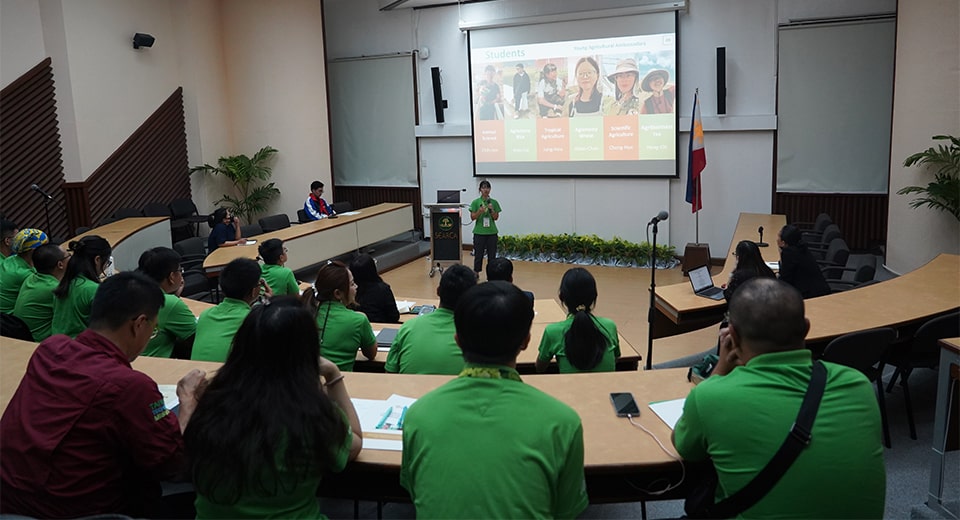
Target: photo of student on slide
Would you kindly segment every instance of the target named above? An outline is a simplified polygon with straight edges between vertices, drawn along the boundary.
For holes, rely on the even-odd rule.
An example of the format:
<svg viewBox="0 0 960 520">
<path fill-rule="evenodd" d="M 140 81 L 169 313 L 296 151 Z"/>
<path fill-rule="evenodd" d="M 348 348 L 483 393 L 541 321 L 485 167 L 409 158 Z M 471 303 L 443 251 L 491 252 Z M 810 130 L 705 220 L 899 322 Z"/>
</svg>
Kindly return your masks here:
<svg viewBox="0 0 960 520">
<path fill-rule="evenodd" d="M 668 114 L 674 112 L 675 98 L 676 94 L 675 89 L 675 85 L 666 83 L 669 81 L 669 71 L 661 69 L 654 69 L 647 73 L 641 83 L 641 89 L 652 94 L 644 100 L 641 114 Z"/>
<path fill-rule="evenodd" d="M 548 63 L 542 68 L 541 77 L 537 86 L 537 100 L 540 116 L 544 118 L 552 118 L 561 116 L 565 93 L 565 86 L 563 80 L 558 80 L 559 72 L 556 64 Z"/>
<path fill-rule="evenodd" d="M 627 58 L 619 61 L 614 72 L 606 77 L 615 87 L 615 101 L 604 108 L 604 114 L 614 116 L 639 114 L 640 108 L 640 101 L 638 95 L 639 72 L 635 58 Z"/>
<path fill-rule="evenodd" d="M 601 115 L 601 109 L 603 98 L 601 91 L 601 83 L 600 68 L 597 61 L 592 57 L 583 57 L 578 60 L 574 69 L 577 92 L 569 99 L 568 117 L 587 116 L 596 116 Z"/>
<path fill-rule="evenodd" d="M 479 82 L 477 99 L 479 99 L 477 110 L 477 118 L 480 120 L 499 120 L 503 119 L 501 88 L 496 79 L 497 71 L 493 65 L 487 65 L 484 70 L 485 79 Z"/>
</svg>

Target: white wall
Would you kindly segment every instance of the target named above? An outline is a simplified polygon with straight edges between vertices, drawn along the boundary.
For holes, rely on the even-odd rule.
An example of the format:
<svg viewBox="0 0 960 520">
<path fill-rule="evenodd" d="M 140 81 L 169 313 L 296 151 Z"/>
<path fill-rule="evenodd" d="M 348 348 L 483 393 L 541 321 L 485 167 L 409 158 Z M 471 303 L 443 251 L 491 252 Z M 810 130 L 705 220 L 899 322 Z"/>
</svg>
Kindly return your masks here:
<svg viewBox="0 0 960 520">
<path fill-rule="evenodd" d="M 888 209 L 887 264 L 893 271 L 902 273 L 917 268 L 942 252 L 960 254 L 960 225 L 953 216 L 926 208 L 914 209 L 908 206 L 914 195 L 897 195 L 896 191 L 907 185 L 927 185 L 933 174 L 917 167 L 907 169 L 902 166 L 905 157 L 934 145 L 930 137 L 939 134 L 960 135 L 960 31 L 960 4 L 955 0 L 929 0 L 922 2 L 899 2 L 897 32 L 896 71 L 890 168 L 890 200 Z"/>
<path fill-rule="evenodd" d="M 0 62 L 0 88 L 6 87 L 10 83 L 35 66 L 47 56 L 44 47 L 40 11 L 38 0 L 3 0 L 0 4 L 0 49 L 4 49 Z"/>
</svg>

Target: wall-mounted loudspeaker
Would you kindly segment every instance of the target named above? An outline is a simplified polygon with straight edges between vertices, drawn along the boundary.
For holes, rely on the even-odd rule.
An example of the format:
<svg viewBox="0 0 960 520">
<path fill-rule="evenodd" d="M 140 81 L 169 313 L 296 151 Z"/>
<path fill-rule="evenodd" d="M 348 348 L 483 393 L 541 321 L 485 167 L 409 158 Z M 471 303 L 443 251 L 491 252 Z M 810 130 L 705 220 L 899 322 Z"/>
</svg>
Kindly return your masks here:
<svg viewBox="0 0 960 520">
<path fill-rule="evenodd" d="M 726 113 L 726 47 L 718 47 L 716 50 L 717 76 L 716 93 L 717 91 L 717 114 L 722 115 Z"/>
<path fill-rule="evenodd" d="M 148 34 L 142 33 L 136 33 L 133 38 L 133 49 L 140 49 L 142 46 L 147 48 L 152 47 L 155 41 L 154 37 Z"/>
<path fill-rule="evenodd" d="M 447 101 L 443 99 L 440 72 L 440 67 L 432 67 L 431 69 L 434 103 L 437 123 L 444 123 L 445 119 L 443 110 L 447 108 Z"/>
</svg>

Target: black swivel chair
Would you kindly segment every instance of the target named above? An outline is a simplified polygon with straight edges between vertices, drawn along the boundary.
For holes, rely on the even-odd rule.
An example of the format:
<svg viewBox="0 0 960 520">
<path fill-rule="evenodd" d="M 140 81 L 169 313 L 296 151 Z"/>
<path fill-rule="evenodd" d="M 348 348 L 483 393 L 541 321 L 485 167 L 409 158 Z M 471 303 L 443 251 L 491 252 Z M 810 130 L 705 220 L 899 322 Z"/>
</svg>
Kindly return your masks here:
<svg viewBox="0 0 960 520">
<path fill-rule="evenodd" d="M 188 224 L 192 234 L 191 236 L 199 236 L 199 232 L 200 224 L 208 221 L 208 215 L 203 215 L 199 214 L 196 206 L 191 199 L 174 199 L 169 206 L 172 221 L 171 226 L 176 229 L 184 223 Z"/>
<path fill-rule="evenodd" d="M 938 366 L 940 351 L 937 340 L 960 336 L 960 312 L 954 312 L 946 315 L 931 319 L 923 324 L 914 335 L 913 341 L 893 350 L 888 363 L 897 367 L 887 386 L 887 392 L 891 391 L 898 378 L 903 389 L 906 409 L 911 438 L 916 441 L 917 437 L 908 381 L 910 375 L 915 368 L 934 368 Z"/>
<path fill-rule="evenodd" d="M 291 224 L 289 218 L 286 214 L 276 214 L 259 219 L 259 224 L 265 234 L 282 229 L 289 228 Z"/>
<path fill-rule="evenodd" d="M 256 236 L 265 233 L 259 224 L 249 224 L 240 226 L 241 236 L 245 238 L 255 237 Z"/>
<path fill-rule="evenodd" d="M 834 222 L 828 213 L 819 213 L 814 222 L 794 222 L 793 225 L 800 229 L 803 234 L 804 241 L 820 241 L 820 237 L 823 233 L 827 226 Z"/>
<path fill-rule="evenodd" d="M 173 248 L 181 257 L 181 266 L 186 271 L 197 269 L 202 269 L 203 262 L 206 257 L 206 246 L 203 239 L 198 237 L 192 237 L 173 243 Z"/>
<path fill-rule="evenodd" d="M 331 208 L 332 208 L 334 212 L 338 214 L 348 212 L 353 210 L 352 202 L 346 201 L 342 201 L 331 204 Z"/>
<path fill-rule="evenodd" d="M 883 387 L 882 375 L 886 357 L 891 344 L 895 341 L 897 334 L 893 328 L 877 328 L 843 335 L 831 341 L 826 347 L 821 358 L 824 361 L 840 364 L 854 368 L 862 372 L 871 382 L 875 382 L 877 386 L 877 397 L 880 409 L 882 424 L 884 443 L 887 448 L 891 447 L 891 443 Z"/>
<path fill-rule="evenodd" d="M 303 223 L 307 223 L 312 221 L 307 214 L 307 212 L 303 209 L 298 209 L 297 212 L 298 219 L 298 223 L 302 224 Z"/>
<path fill-rule="evenodd" d="M 121 208 L 115 211 L 113 215 L 115 219 L 120 220 L 127 218 L 140 217 L 144 216 L 142 210 L 138 208 L 127 207 L 125 208 Z"/>
</svg>

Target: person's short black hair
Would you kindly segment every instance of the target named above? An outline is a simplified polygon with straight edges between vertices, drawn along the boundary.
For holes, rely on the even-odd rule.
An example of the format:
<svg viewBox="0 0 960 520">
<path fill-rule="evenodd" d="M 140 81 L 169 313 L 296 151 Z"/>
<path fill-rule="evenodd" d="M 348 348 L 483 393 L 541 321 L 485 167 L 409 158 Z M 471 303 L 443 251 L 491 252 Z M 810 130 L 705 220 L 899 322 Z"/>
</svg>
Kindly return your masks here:
<svg viewBox="0 0 960 520">
<path fill-rule="evenodd" d="M 180 269 L 181 255 L 174 250 L 166 247 L 154 247 L 143 252 L 140 257 L 138 263 L 138 270 L 155 281 L 160 283 L 164 280 L 172 273 Z"/>
<path fill-rule="evenodd" d="M 0 221 L 0 239 L 12 238 L 16 233 L 19 229 L 18 225 L 14 222 L 3 217 Z"/>
<path fill-rule="evenodd" d="M 454 264 L 445 270 L 442 275 L 438 287 L 438 295 L 440 299 L 440 307 L 452 310 L 456 308 L 459 300 L 466 291 L 477 284 L 477 275 L 473 270 L 461 264 Z"/>
<path fill-rule="evenodd" d="M 261 276 L 261 270 L 259 264 L 254 260 L 247 258 L 237 258 L 228 263 L 221 272 L 220 277 L 220 285 L 226 298 L 243 299 L 247 297 L 259 283 Z"/>
<path fill-rule="evenodd" d="M 517 68 L 523 69 L 524 67 L 523 63 L 517 63 L 516 65 L 516 69 Z"/>
<path fill-rule="evenodd" d="M 109 277 L 99 285 L 91 304 L 89 323 L 91 328 L 97 329 L 116 330 L 128 321 L 136 318 L 141 314 L 152 320 L 156 317 L 164 302 L 164 295 L 158 283 L 141 273 L 134 271 L 125 271 Z"/>
<path fill-rule="evenodd" d="M 259 255 L 265 264 L 276 265 L 279 261 L 283 253 L 283 241 L 277 238 L 273 238 L 263 241 L 258 249 Z"/>
<path fill-rule="evenodd" d="M 208 219 L 208 223 L 212 229 L 214 227 L 219 223 L 220 223 L 226 218 L 227 212 L 227 208 L 219 207 L 212 213 Z"/>
<path fill-rule="evenodd" d="M 793 225 L 785 225 L 780 232 L 780 237 L 788 246 L 798 246 L 802 241 L 803 235 L 799 228 Z"/>
<path fill-rule="evenodd" d="M 382 282 L 382 278 L 378 275 L 378 270 L 375 259 L 370 255 L 366 253 L 362 253 L 351 261 L 349 268 L 354 277 L 355 283 L 359 284 Z"/>
<path fill-rule="evenodd" d="M 479 188 L 481 189 L 486 187 L 487 188 L 491 188 L 491 183 L 487 180 L 482 180 L 479 184 Z"/>
<path fill-rule="evenodd" d="M 729 322 L 743 342 L 749 343 L 758 353 L 775 352 L 803 348 L 807 328 L 803 298 L 799 291 L 785 282 L 771 278 L 757 277 L 749 280 L 738 288 L 732 297 L 729 306 Z"/>
<path fill-rule="evenodd" d="M 529 334 L 532 321 L 534 316 L 533 303 L 522 291 L 510 283 L 501 281 L 494 281 L 480 284 L 466 291 L 461 297 L 455 311 L 455 324 L 458 341 L 466 361 L 476 363 L 505 364 L 515 360 L 521 346 Z"/>
<path fill-rule="evenodd" d="M 313 181 L 310 186 L 310 190 L 312 191 L 324 187 L 324 183 L 320 181 Z"/>
<path fill-rule="evenodd" d="M 64 252 L 59 245 L 49 243 L 40 246 L 34 250 L 32 259 L 34 266 L 38 273 L 50 275 L 54 272 L 57 266 L 58 262 L 64 258 Z"/>
<path fill-rule="evenodd" d="M 502 281 L 513 282 L 513 265 L 511 261 L 504 257 L 498 257 L 488 262 L 486 272 L 488 281 Z"/>
</svg>

